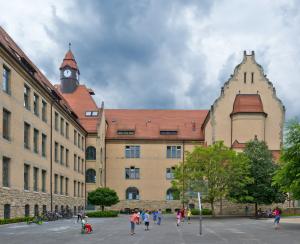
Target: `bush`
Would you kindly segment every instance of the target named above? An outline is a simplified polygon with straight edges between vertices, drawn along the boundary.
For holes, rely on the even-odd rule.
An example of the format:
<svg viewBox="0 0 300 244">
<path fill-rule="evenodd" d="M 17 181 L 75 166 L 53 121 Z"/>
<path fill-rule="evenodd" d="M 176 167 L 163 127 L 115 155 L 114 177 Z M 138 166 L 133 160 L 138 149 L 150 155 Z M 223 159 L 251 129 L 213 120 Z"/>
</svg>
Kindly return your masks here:
<svg viewBox="0 0 300 244">
<path fill-rule="evenodd" d="M 203 208 L 202 211 L 202 215 L 212 215 L 212 210 L 210 209 Z M 198 209 L 192 209 L 191 212 L 192 215 L 200 215 L 200 210 Z"/>
<path fill-rule="evenodd" d="M 4 219 L 0 219 L 0 225 L 13 223 L 26 222 L 31 221 L 35 218 L 33 217 L 15 217 L 17 218 Z"/>
<path fill-rule="evenodd" d="M 118 211 L 114 211 L 110 210 L 108 211 L 95 211 L 86 213 L 86 216 L 91 217 L 101 218 L 110 217 L 117 217 L 119 212 Z"/>
</svg>

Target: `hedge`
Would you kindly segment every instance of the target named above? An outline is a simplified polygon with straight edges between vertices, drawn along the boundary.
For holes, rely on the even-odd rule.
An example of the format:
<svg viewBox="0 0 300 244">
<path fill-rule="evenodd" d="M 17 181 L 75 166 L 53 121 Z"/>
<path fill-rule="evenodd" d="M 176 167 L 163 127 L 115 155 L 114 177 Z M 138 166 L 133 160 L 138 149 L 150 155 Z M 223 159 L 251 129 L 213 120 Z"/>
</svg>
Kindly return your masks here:
<svg viewBox="0 0 300 244">
<path fill-rule="evenodd" d="M 202 215 L 212 215 L 212 210 L 211 209 L 203 208 L 202 211 Z M 191 212 L 192 215 L 200 215 L 200 210 L 198 209 L 192 209 Z"/>
<path fill-rule="evenodd" d="M 117 217 L 119 212 L 117 211 L 110 210 L 108 211 L 95 211 L 86 213 L 86 216 L 91 217 L 101 218 L 108 217 Z"/>
<path fill-rule="evenodd" d="M 14 223 L 24 222 L 33 221 L 34 217 L 19 217 L 15 218 L 5 219 L 0 219 L 0 225 Z"/>
</svg>

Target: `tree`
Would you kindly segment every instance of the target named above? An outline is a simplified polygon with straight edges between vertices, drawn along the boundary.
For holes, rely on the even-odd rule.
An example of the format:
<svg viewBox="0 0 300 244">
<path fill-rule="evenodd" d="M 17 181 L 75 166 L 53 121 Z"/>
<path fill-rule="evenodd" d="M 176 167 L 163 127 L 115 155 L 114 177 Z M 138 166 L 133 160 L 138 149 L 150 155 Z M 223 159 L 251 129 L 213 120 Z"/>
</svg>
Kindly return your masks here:
<svg viewBox="0 0 300 244">
<path fill-rule="evenodd" d="M 116 192 L 109 188 L 106 187 L 102 188 L 98 188 L 95 190 L 91 192 L 89 192 L 88 196 L 88 200 L 91 204 L 96 205 L 100 205 L 103 212 L 104 210 L 104 206 L 111 206 L 118 203 L 119 201 L 119 199 Z"/>
<path fill-rule="evenodd" d="M 184 198 L 186 192 L 204 192 L 205 200 L 210 203 L 213 215 L 215 215 L 214 204 L 216 200 L 221 200 L 228 195 L 229 188 L 237 178 L 241 184 L 249 181 L 247 164 L 245 163 L 246 157 L 242 157 L 234 151 L 225 146 L 222 142 L 216 142 L 216 143 L 207 147 L 200 146 L 194 148 L 193 152 L 187 152 L 186 157 L 187 159 L 185 163 L 176 167 L 175 174 L 175 179 L 172 183 L 181 193 L 181 197 Z M 222 212 L 222 204 L 220 210 Z"/>
<path fill-rule="evenodd" d="M 285 195 L 280 191 L 279 187 L 272 185 L 272 178 L 274 175 L 277 167 L 273 161 L 271 151 L 269 151 L 267 146 L 265 142 L 255 139 L 246 143 L 246 147 L 243 153 L 249 158 L 250 173 L 250 177 L 254 179 L 252 182 L 241 187 L 233 187 L 230 193 L 231 198 L 235 199 L 239 202 L 244 203 L 255 203 L 255 216 L 257 213 L 257 209 L 259 204 L 268 204 L 284 202 L 285 200 Z"/>
<path fill-rule="evenodd" d="M 282 151 L 280 161 L 279 168 L 276 173 L 274 177 L 274 184 L 278 185 L 283 192 L 289 192 L 291 196 L 295 199 L 300 199 L 300 124 L 297 120 L 293 120 L 288 123 L 286 137 L 284 147 Z"/>
</svg>

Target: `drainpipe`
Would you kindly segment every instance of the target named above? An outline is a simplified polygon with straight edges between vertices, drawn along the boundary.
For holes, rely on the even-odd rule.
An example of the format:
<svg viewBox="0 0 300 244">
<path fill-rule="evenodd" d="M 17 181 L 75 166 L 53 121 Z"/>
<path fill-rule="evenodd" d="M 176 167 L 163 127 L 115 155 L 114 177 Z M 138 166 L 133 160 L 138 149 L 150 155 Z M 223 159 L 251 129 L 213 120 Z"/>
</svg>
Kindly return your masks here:
<svg viewBox="0 0 300 244">
<path fill-rule="evenodd" d="M 182 187 L 183 193 L 183 200 L 182 204 L 183 208 L 185 207 L 184 198 L 185 181 L 184 170 L 185 156 L 185 146 L 184 141 L 182 141 L 183 147 L 183 163 L 182 161 L 183 167 L 183 183 Z"/>
<path fill-rule="evenodd" d="M 84 170 L 84 179 L 85 185 L 84 183 L 85 189 L 85 202 L 84 200 L 85 204 L 85 210 L 87 206 L 87 201 L 86 186 L 86 156 L 85 157 L 85 162 L 84 160 L 85 165 Z M 84 151 L 84 155 L 86 155 L 86 144 L 87 134 L 85 136 L 85 144 Z"/>
<path fill-rule="evenodd" d="M 53 210 L 53 191 L 52 187 L 53 181 L 52 177 L 53 165 L 53 151 L 52 153 L 53 147 L 53 129 L 52 113 L 53 107 L 53 102 L 51 102 L 51 110 L 50 108 L 51 113 L 50 118 L 50 203 L 51 201 L 50 205 L 51 213 Z"/>
</svg>

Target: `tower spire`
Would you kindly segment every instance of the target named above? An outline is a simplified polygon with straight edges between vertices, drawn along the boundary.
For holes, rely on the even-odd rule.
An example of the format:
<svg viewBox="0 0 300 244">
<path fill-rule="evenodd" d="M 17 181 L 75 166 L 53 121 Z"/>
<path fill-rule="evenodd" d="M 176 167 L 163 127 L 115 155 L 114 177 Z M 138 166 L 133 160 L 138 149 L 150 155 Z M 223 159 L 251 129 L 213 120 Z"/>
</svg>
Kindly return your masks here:
<svg viewBox="0 0 300 244">
<path fill-rule="evenodd" d="M 69 42 L 69 51 L 71 51 L 71 42 Z"/>
</svg>

